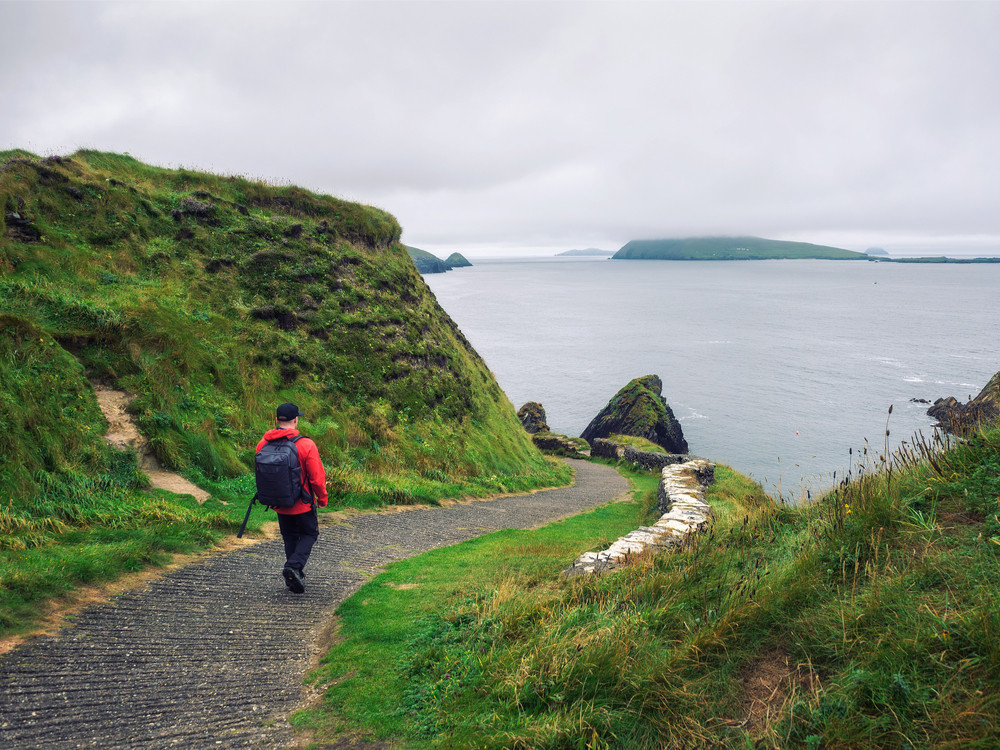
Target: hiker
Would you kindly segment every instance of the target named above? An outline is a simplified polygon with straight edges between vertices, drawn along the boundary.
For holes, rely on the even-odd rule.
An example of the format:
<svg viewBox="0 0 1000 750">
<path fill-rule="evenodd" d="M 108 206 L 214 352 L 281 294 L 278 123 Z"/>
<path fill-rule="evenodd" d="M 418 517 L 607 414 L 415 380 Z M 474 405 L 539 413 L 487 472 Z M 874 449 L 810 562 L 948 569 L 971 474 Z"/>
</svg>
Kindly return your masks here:
<svg viewBox="0 0 1000 750">
<path fill-rule="evenodd" d="M 316 445 L 311 439 L 299 436 L 298 421 L 303 415 L 294 403 L 282 403 L 276 410 L 277 428 L 267 431 L 258 444 L 258 494 L 261 503 L 272 506 L 278 515 L 279 528 L 283 539 L 286 559 L 282 574 L 287 587 L 294 593 L 304 593 L 304 569 L 312 548 L 318 537 L 318 522 L 317 507 L 326 507 L 328 500 L 324 470 Z M 284 503 L 268 502 L 268 497 L 261 495 L 265 488 L 262 484 L 260 469 L 261 450 L 266 447 L 277 457 L 276 461 L 281 467 L 280 482 L 271 483 L 293 488 L 288 507 L 278 507 Z M 298 468 L 288 447 L 293 452 L 297 452 Z M 281 453 L 285 453 L 289 456 L 286 460 Z"/>
</svg>

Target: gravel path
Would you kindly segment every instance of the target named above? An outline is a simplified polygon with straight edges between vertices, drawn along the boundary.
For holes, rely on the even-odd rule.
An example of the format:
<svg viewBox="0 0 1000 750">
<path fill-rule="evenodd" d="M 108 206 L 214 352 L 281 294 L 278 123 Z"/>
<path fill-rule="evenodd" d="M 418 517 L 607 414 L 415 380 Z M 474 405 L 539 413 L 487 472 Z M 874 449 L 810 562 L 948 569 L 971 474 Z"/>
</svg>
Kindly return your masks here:
<svg viewBox="0 0 1000 750">
<path fill-rule="evenodd" d="M 306 594 L 288 593 L 279 574 L 284 559 L 280 539 L 205 559 L 81 612 L 61 634 L 32 641 L 0 657 L 0 748 L 283 748 L 295 745 L 286 717 L 307 699 L 301 682 L 335 608 L 388 563 L 501 529 L 530 528 L 601 505 L 627 491 L 627 482 L 610 467 L 576 461 L 577 481 L 573 486 L 489 501 L 356 517 L 347 524 L 324 524 L 306 571 Z"/>
</svg>

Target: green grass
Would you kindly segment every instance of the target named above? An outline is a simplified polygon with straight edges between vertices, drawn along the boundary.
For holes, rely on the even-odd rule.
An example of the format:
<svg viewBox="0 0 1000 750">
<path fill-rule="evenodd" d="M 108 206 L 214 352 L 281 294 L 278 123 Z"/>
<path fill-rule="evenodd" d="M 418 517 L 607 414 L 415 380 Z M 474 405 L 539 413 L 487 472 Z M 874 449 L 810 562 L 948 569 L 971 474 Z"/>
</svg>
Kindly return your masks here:
<svg viewBox="0 0 1000 750">
<path fill-rule="evenodd" d="M 656 477 L 630 472 L 635 488 L 632 501 L 608 504 L 593 511 L 531 531 L 502 531 L 396 563 L 371 581 L 339 608 L 338 645 L 332 649 L 311 681 L 328 687 L 320 708 L 298 714 L 292 721 L 300 728 L 331 734 L 348 724 L 383 738 L 408 737 L 421 746 L 443 726 L 437 707 L 438 699 L 460 690 L 457 671 L 453 682 L 449 673 L 456 661 L 480 658 L 479 645 L 447 657 L 439 647 L 442 638 L 450 643 L 468 620 L 467 609 L 498 598 L 505 601 L 516 592 L 529 591 L 545 596 L 556 590 L 559 573 L 584 551 L 604 548 L 621 535 L 650 520 L 655 501 Z"/>
<path fill-rule="evenodd" d="M 0 152 L 0 511 L 5 535 L 0 544 L 0 635 L 29 626 L 45 599 L 74 586 L 161 559 L 163 553 L 211 543 L 219 534 L 231 532 L 250 493 L 246 482 L 256 441 L 273 423 L 273 408 L 292 400 L 306 413 L 301 430 L 316 441 L 328 473 L 331 507 L 377 507 L 523 490 L 568 482 L 568 469 L 544 458 L 533 446 L 491 373 L 430 293 L 399 241 L 399 224 L 386 212 L 293 187 L 276 187 L 248 179 L 147 166 L 127 156 L 90 151 L 43 159 L 20 150 Z M 160 461 L 229 503 L 200 506 L 146 492 L 146 476 L 104 444 L 105 422 L 94 396 L 93 381 L 135 393 L 131 414 Z M 167 518 L 164 528 L 141 535 L 145 509 L 155 507 Z M 24 585 L 17 566 L 31 562 L 38 586 Z M 66 555 L 96 560 L 92 566 L 62 565 Z M 121 547 L 104 537 L 109 528 L 122 532 Z"/>
<path fill-rule="evenodd" d="M 642 502 L 603 510 L 624 515 L 577 536 L 598 515 L 586 516 L 524 536 L 493 537 L 398 564 L 341 606 L 343 644 L 334 648 L 317 678 L 329 684 L 322 710 L 297 718 L 324 731 L 359 727 L 376 737 L 398 738 L 405 747 L 565 748 L 801 747 L 806 748 L 992 748 L 1000 745 L 1000 430 L 995 427 L 957 445 L 916 439 L 891 456 L 875 449 L 862 454 L 849 479 L 814 504 L 794 508 L 776 504 L 745 478 L 722 466 L 709 496 L 717 517 L 710 531 L 684 552 L 641 559 L 631 567 L 598 577 L 564 580 L 558 573 L 606 529 L 609 538 L 637 525 L 644 512 Z M 367 702 L 369 690 L 390 697 L 377 711 Z M 416 582 L 414 590 L 391 587 Z"/>
<path fill-rule="evenodd" d="M 630 435 L 612 434 L 607 439 L 613 442 L 625 445 L 629 445 L 639 450 L 666 454 L 666 450 L 662 447 L 651 441 L 644 438 Z"/>
</svg>

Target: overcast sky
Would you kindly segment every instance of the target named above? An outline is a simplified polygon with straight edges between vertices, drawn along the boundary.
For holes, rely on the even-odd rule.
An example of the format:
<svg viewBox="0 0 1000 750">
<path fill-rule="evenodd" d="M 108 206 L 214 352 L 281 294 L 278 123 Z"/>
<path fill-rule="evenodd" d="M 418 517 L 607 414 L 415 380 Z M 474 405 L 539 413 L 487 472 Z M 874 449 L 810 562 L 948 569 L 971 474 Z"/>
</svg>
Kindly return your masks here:
<svg viewBox="0 0 1000 750">
<path fill-rule="evenodd" d="M 20 147 L 45 155 L 89 148 L 128 153 L 144 161 L 288 183 L 385 208 L 401 221 L 406 243 L 439 253 L 458 250 L 474 256 L 593 247 L 615 250 L 630 239 L 713 234 L 747 234 L 832 244 L 859 250 L 881 245 L 892 253 L 1000 254 L 1000 2 L 220 2 L 0 2 L 0 149 Z"/>
</svg>

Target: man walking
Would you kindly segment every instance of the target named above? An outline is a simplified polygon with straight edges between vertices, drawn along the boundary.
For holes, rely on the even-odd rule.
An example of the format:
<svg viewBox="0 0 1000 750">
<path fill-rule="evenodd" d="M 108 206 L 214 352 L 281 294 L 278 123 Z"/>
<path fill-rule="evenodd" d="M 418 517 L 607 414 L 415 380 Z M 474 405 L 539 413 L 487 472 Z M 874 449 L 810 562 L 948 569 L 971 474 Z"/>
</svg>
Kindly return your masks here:
<svg viewBox="0 0 1000 750">
<path fill-rule="evenodd" d="M 299 436 L 298 419 L 304 416 L 294 403 L 284 403 L 276 408 L 277 428 L 267 431 L 256 447 L 259 455 L 266 445 L 270 450 L 291 451 L 297 454 L 298 468 L 294 463 L 294 456 L 290 456 L 290 482 L 295 494 L 294 503 L 289 507 L 273 507 L 278 515 L 279 528 L 283 539 L 286 559 L 282 574 L 287 587 L 295 593 L 304 593 L 303 571 L 313 546 L 318 539 L 318 522 L 317 507 L 326 507 L 328 500 L 324 469 L 319 456 L 317 446 L 311 439 Z"/>
</svg>

